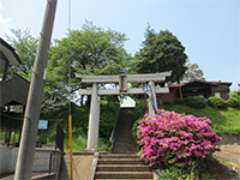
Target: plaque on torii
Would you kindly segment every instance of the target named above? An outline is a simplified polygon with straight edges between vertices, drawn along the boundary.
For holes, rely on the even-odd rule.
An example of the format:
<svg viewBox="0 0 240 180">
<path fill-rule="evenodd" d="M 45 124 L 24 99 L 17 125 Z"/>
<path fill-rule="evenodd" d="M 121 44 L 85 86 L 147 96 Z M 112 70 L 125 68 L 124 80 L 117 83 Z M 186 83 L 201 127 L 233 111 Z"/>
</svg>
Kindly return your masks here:
<svg viewBox="0 0 240 180">
<path fill-rule="evenodd" d="M 100 95 L 118 95 L 141 94 L 145 94 L 146 90 L 143 88 L 129 88 L 128 85 L 130 83 L 136 83 L 147 84 L 151 92 L 151 96 L 149 96 L 148 101 L 149 113 L 153 115 L 156 111 L 156 104 L 153 100 L 156 96 L 156 94 L 165 94 L 169 92 L 169 89 L 167 85 L 163 85 L 165 87 L 155 86 L 155 83 L 161 83 L 165 82 L 166 78 L 170 76 L 172 72 L 165 72 L 161 73 L 140 74 L 108 75 L 84 75 L 76 74 L 76 78 L 79 79 L 82 84 L 88 84 L 92 86 L 90 88 L 82 89 L 78 89 L 79 95 L 91 95 L 91 101 L 89 119 L 88 137 L 87 144 L 87 150 L 96 150 L 98 142 L 99 125 L 100 115 Z M 104 85 L 105 84 L 118 84 L 115 89 L 98 89 L 98 84 Z"/>
</svg>

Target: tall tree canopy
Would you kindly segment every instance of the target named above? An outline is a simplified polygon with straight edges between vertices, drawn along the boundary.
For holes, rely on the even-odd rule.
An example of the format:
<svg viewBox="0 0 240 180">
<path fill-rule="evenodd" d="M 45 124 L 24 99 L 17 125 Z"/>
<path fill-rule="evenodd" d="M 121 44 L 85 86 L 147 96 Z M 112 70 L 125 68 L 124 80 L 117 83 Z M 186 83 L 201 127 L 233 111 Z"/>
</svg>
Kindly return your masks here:
<svg viewBox="0 0 240 180">
<path fill-rule="evenodd" d="M 126 67 L 128 63 L 129 56 L 123 47 L 126 37 L 124 34 L 111 30 L 105 30 L 101 28 L 97 27 L 90 23 L 86 23 L 80 30 L 76 30 L 72 31 L 64 38 L 57 40 L 52 47 L 50 52 L 48 68 L 47 80 L 51 82 L 51 84 L 57 87 L 57 91 L 64 96 L 68 96 L 67 92 L 69 89 L 69 82 L 71 87 L 74 90 L 79 88 L 79 81 L 75 77 L 75 73 L 84 74 L 91 74 L 95 75 L 100 74 L 117 74 L 122 73 L 126 71 Z M 114 122 L 112 118 L 113 115 L 107 111 L 103 111 L 101 114 L 101 128 L 100 132 L 101 136 L 108 136 L 111 132 L 111 128 L 106 127 L 113 126 Z M 107 103 L 102 105 L 102 108 L 113 109 L 111 112 L 113 113 L 117 108 L 113 108 L 116 101 L 113 97 L 109 97 Z M 82 119 L 81 123 L 87 122 L 87 119 Z M 104 102 L 104 96 L 102 99 L 102 103 Z M 80 98 L 79 96 L 75 98 Z"/>
<path fill-rule="evenodd" d="M 145 41 L 143 42 L 143 46 L 138 53 L 136 53 L 135 59 L 133 65 L 133 70 L 139 73 L 151 73 L 168 71 L 172 71 L 172 76 L 168 80 L 175 81 L 180 81 L 182 77 L 186 70 L 185 64 L 187 59 L 187 55 L 186 55 L 184 46 L 181 43 L 171 32 L 167 31 L 161 31 L 157 33 L 149 27 L 146 32 L 145 37 Z"/>
<path fill-rule="evenodd" d="M 45 99 L 51 103 L 49 104 L 55 104 L 56 99 L 62 99 L 61 96 L 66 96 L 68 89 L 67 83 L 70 71 L 71 73 L 71 85 L 74 90 L 78 87 L 79 83 L 74 77 L 74 73 L 87 74 L 116 74 L 125 72 L 128 62 L 129 56 L 123 47 L 124 43 L 127 39 L 124 34 L 111 30 L 105 30 L 95 26 L 92 23 L 88 22 L 79 30 L 75 30 L 69 33 L 66 37 L 57 40 L 51 45 L 48 64 L 47 75 L 44 88 Z M 30 80 L 32 66 L 35 59 L 38 39 L 33 37 L 28 31 L 12 30 L 12 34 L 8 38 L 11 43 L 16 50 L 25 66 L 26 72 L 26 77 Z M 47 104 L 45 107 L 50 108 Z"/>
<path fill-rule="evenodd" d="M 28 79 L 30 79 L 32 67 L 35 59 L 38 41 L 38 39 L 32 36 L 29 31 L 25 30 L 23 31 L 19 29 L 14 29 L 10 31 L 12 34 L 8 36 L 8 40 L 16 50 L 16 51 L 23 63 L 24 64 L 25 74 L 22 74 Z"/>
<path fill-rule="evenodd" d="M 123 47 L 125 42 L 127 39 L 125 34 L 111 30 L 105 30 L 95 26 L 90 22 L 86 22 L 81 29 L 72 31 L 64 38 L 56 40 L 51 46 L 50 51 L 48 65 L 48 73 L 47 80 L 55 84 L 60 82 L 66 83 L 69 76 L 69 68 L 71 68 L 72 76 L 74 80 L 74 73 L 87 74 L 118 74 L 126 71 L 129 58 L 129 56 Z M 25 66 L 26 74 L 31 74 L 32 65 L 35 59 L 37 47 L 38 39 L 33 37 L 28 31 L 16 30 L 12 30 L 12 35 L 8 36 L 10 42 L 16 50 Z"/>
<path fill-rule="evenodd" d="M 69 77 L 69 67 L 71 66 L 72 77 L 74 77 L 74 73 L 87 74 L 116 74 L 121 73 L 125 71 L 126 64 L 128 63 L 128 55 L 123 47 L 126 37 L 124 34 L 115 31 L 109 30 L 104 30 L 93 25 L 90 23 L 88 23 L 83 26 L 81 30 L 77 30 L 70 32 L 68 36 L 62 39 L 56 41 L 54 45 L 51 49 L 50 55 L 49 66 L 48 71 L 49 79 L 60 80 L 66 80 L 67 77 Z"/>
</svg>

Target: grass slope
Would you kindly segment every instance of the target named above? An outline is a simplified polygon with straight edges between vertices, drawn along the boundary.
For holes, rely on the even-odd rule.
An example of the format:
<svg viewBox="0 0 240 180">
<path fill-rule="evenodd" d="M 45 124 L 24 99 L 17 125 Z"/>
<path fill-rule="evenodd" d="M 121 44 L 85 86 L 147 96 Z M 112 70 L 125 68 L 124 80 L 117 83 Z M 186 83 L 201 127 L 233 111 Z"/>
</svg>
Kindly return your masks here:
<svg viewBox="0 0 240 180">
<path fill-rule="evenodd" d="M 179 113 L 192 114 L 198 116 L 205 116 L 211 119 L 212 121 L 212 125 L 215 131 L 220 134 L 239 134 L 240 132 L 240 110 L 238 109 L 229 108 L 226 110 L 221 110 L 213 108 L 208 106 L 202 109 L 197 109 L 181 104 L 177 105 L 164 105 L 163 109 L 164 108 L 168 110 L 175 111 Z"/>
</svg>

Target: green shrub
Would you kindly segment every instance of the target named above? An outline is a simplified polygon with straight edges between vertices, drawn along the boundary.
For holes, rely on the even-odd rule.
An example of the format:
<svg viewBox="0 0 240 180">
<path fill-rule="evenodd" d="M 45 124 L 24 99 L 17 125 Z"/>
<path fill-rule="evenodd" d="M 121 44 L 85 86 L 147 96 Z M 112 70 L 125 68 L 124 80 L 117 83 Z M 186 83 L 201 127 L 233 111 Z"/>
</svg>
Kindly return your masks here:
<svg viewBox="0 0 240 180">
<path fill-rule="evenodd" d="M 230 93 L 230 97 L 227 102 L 228 106 L 234 108 L 240 108 L 240 91 L 234 91 Z"/>
<path fill-rule="evenodd" d="M 83 150 L 86 149 L 87 139 L 86 137 L 79 135 L 79 136 L 75 134 L 73 134 L 73 142 L 72 140 L 73 150 L 74 152 L 78 152 Z M 68 136 L 65 136 L 64 143 L 64 151 L 67 152 L 69 151 L 69 147 L 68 144 L 69 146 Z"/>
<path fill-rule="evenodd" d="M 109 152 L 111 149 L 111 144 L 108 140 L 101 138 L 99 140 L 98 149 L 97 147 L 98 152 Z"/>
<path fill-rule="evenodd" d="M 175 101 L 174 99 L 174 104 L 179 104 L 180 105 L 185 104 L 184 101 L 184 99 L 176 99 Z"/>
<path fill-rule="evenodd" d="M 230 97 L 236 98 L 240 103 L 240 90 L 236 91 L 234 91 L 230 93 Z"/>
<path fill-rule="evenodd" d="M 136 108 L 134 110 L 132 118 L 133 118 L 134 122 L 133 123 L 132 130 L 132 134 L 135 138 L 137 131 L 138 122 L 144 115 L 144 114 L 148 112 L 147 106 L 146 105 L 146 101 L 144 100 L 137 100 L 136 103 Z"/>
<path fill-rule="evenodd" d="M 207 104 L 207 100 L 202 96 L 191 96 L 184 98 L 184 103 L 188 106 L 193 108 L 200 109 L 205 108 Z"/>
<path fill-rule="evenodd" d="M 159 180 L 189 180 L 193 180 L 195 176 L 195 166 L 191 167 L 183 167 L 175 165 L 171 165 L 173 166 L 168 166 L 161 169 L 159 173 Z"/>
<path fill-rule="evenodd" d="M 228 106 L 227 102 L 223 99 L 219 97 L 215 96 L 210 97 L 208 99 L 209 105 L 215 108 L 224 109 L 226 109 Z"/>
<path fill-rule="evenodd" d="M 240 101 L 237 100 L 239 99 L 232 97 L 231 97 L 227 100 L 227 104 L 229 107 L 236 108 L 240 108 Z"/>
</svg>

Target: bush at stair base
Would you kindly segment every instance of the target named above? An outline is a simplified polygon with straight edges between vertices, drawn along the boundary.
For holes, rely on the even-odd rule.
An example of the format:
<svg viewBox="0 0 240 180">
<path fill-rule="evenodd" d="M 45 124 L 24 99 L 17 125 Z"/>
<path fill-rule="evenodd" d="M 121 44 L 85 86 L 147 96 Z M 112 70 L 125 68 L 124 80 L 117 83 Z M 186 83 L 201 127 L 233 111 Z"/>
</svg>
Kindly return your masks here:
<svg viewBox="0 0 240 180">
<path fill-rule="evenodd" d="M 212 130 L 211 126 L 211 122 L 208 118 L 202 117 L 198 117 L 191 115 L 185 115 L 173 112 L 165 111 L 160 109 L 159 114 L 153 115 L 149 114 L 145 114 L 142 120 L 140 120 L 138 127 L 137 137 L 138 143 L 140 147 L 141 158 L 148 164 L 153 168 L 158 168 L 163 165 L 168 165 L 178 163 L 191 166 L 194 161 L 205 158 L 211 155 L 216 149 L 216 144 L 221 138 Z"/>
</svg>

